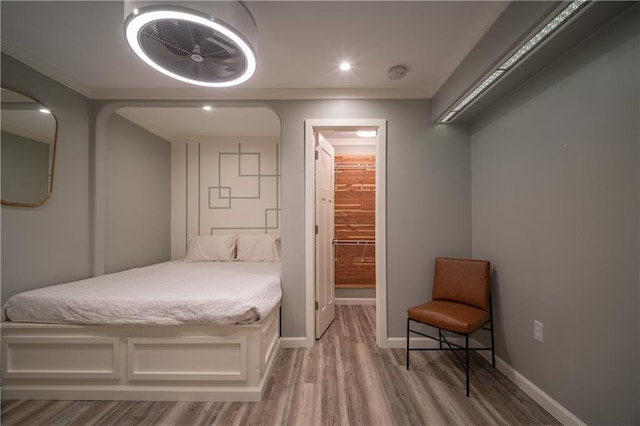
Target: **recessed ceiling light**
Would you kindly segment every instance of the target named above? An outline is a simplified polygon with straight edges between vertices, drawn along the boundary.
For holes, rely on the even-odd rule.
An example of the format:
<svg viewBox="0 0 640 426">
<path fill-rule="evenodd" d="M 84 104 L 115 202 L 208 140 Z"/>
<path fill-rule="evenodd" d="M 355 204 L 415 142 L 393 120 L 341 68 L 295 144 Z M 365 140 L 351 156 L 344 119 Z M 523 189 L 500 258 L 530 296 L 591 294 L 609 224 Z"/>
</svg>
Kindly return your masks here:
<svg viewBox="0 0 640 426">
<path fill-rule="evenodd" d="M 45 114 L 51 114 L 51 111 L 49 109 L 45 108 L 40 108 L 38 111 Z"/>
<path fill-rule="evenodd" d="M 167 76 L 183 82 L 206 87 L 230 87 L 246 82 L 256 72 L 257 62 L 251 36 L 256 33 L 255 23 L 244 6 L 237 2 L 223 2 L 225 7 L 230 7 L 237 3 L 238 22 L 229 23 L 214 15 L 181 7 L 163 6 L 153 6 L 139 9 L 137 14 L 133 13 L 126 19 L 126 38 L 131 48 L 139 58 L 154 69 Z M 216 8 L 216 2 L 203 3 L 203 8 Z M 237 27 L 243 28 L 243 33 L 238 32 Z"/>
<path fill-rule="evenodd" d="M 358 130 L 356 133 L 358 137 L 367 138 L 371 138 L 376 137 L 377 133 L 377 131 L 375 130 Z"/>
<path fill-rule="evenodd" d="M 211 111 L 212 109 L 212 107 L 208 105 L 206 105 L 201 108 L 206 111 Z"/>
<path fill-rule="evenodd" d="M 340 64 L 339 68 L 343 71 L 348 71 L 352 68 L 351 64 L 347 62 L 344 62 Z"/>
</svg>

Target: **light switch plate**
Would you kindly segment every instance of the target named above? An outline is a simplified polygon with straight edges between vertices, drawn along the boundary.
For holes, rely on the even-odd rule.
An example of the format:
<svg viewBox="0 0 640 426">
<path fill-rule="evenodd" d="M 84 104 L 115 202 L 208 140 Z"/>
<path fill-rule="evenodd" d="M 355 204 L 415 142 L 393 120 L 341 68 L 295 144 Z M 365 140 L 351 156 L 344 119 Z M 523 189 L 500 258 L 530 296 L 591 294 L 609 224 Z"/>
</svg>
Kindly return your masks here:
<svg viewBox="0 0 640 426">
<path fill-rule="evenodd" d="M 534 321 L 534 339 L 539 342 L 543 344 L 543 323 L 539 321 L 535 320 Z"/>
</svg>

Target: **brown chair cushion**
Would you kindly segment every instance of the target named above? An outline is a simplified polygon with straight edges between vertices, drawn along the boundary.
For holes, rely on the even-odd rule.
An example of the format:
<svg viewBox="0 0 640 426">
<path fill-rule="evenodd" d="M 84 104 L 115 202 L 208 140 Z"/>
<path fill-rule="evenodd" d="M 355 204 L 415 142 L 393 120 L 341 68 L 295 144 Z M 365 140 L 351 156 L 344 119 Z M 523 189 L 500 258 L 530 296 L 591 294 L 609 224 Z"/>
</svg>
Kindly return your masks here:
<svg viewBox="0 0 640 426">
<path fill-rule="evenodd" d="M 490 281 L 490 262 L 483 260 L 462 259 L 444 258 L 440 257 L 436 259 L 433 285 L 432 300 L 444 300 L 467 304 L 487 311 L 489 310 L 488 301 Z"/>
<path fill-rule="evenodd" d="M 476 331 L 490 320 L 490 316 L 487 311 L 464 304 L 446 301 L 438 300 L 425 303 L 421 305 L 412 307 L 407 310 L 408 317 L 414 320 L 439 328 L 463 334 L 470 334 Z"/>
</svg>

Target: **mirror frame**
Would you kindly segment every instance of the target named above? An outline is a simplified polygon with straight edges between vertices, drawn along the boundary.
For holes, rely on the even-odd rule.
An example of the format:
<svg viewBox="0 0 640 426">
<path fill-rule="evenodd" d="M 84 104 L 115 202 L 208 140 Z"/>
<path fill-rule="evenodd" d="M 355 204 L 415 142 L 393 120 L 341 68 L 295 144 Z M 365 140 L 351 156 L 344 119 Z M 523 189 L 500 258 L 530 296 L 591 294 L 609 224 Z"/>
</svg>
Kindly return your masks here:
<svg viewBox="0 0 640 426">
<path fill-rule="evenodd" d="M 59 125 L 57 117 L 50 109 L 50 108 L 38 99 L 21 91 L 5 85 L 1 83 L 0 87 L 3 89 L 9 90 L 32 100 L 41 107 L 49 109 L 51 111 L 50 115 L 54 118 L 55 126 L 53 141 L 52 155 L 50 160 L 51 174 L 49 181 L 47 196 L 42 200 L 38 202 L 16 202 L 3 199 L 0 200 L 0 204 L 7 206 L 20 207 L 39 207 L 45 204 L 51 199 L 53 192 L 53 186 L 55 174 L 55 170 L 57 150 L 58 129 Z"/>
</svg>

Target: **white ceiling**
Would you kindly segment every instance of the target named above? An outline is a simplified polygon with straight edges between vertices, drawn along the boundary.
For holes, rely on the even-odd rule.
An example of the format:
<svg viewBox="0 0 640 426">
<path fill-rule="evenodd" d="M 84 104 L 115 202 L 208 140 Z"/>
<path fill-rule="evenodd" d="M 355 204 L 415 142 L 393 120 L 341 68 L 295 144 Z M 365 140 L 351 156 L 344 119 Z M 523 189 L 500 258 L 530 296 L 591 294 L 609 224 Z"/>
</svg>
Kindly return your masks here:
<svg viewBox="0 0 640 426">
<path fill-rule="evenodd" d="M 200 108 L 172 108 L 148 107 L 142 108 L 128 107 L 119 109 L 115 113 L 171 142 L 196 142 L 210 140 L 212 136 L 238 136 L 255 141 L 278 140 L 280 136 L 280 120 L 274 112 L 264 107 L 214 108 L 208 112 Z"/>
<path fill-rule="evenodd" d="M 537 2 L 428 0 L 396 1 L 361 0 L 357 1 L 244 1 L 256 22 L 258 67 L 255 75 L 243 85 L 224 89 L 202 88 L 173 80 L 153 70 L 137 58 L 127 45 L 124 35 L 125 4 L 122 0 L 100 1 L 24 1 L 0 0 L 1 44 L 3 52 L 92 99 L 132 99 L 193 100 L 196 104 L 219 100 L 250 99 L 323 99 L 434 98 L 434 105 L 442 105 L 463 93 L 498 59 L 502 58 L 562 2 L 549 0 Z M 234 124 L 248 137 L 262 128 L 267 135 L 279 131 L 279 119 L 268 110 L 259 108 L 218 110 L 201 119 L 202 110 L 166 108 L 119 112 L 130 119 L 170 140 L 191 140 L 206 135 L 228 135 Z M 610 20 L 631 2 L 591 2 L 583 22 L 551 40 L 534 58 L 505 77 L 500 85 L 463 112 L 470 114 L 505 95 Z M 143 0 L 147 3 L 170 2 L 205 11 L 211 3 L 181 0 Z M 386 72 L 395 65 L 407 66 L 407 76 L 400 80 L 390 80 Z M 338 64 L 349 60 L 354 66 L 349 72 L 338 71 Z"/>
<path fill-rule="evenodd" d="M 346 97 L 377 98 L 431 98 L 509 3 L 505 1 L 251 1 L 245 3 L 255 19 L 258 32 L 258 69 L 253 78 L 240 87 L 227 89 L 206 89 L 175 81 L 152 70 L 135 56 L 126 43 L 124 36 L 124 3 L 120 1 L 1 1 L 2 51 L 91 98 L 188 99 L 224 98 L 229 99 L 325 98 Z M 386 72 L 395 64 L 408 67 L 407 76 L 401 80 L 389 80 Z M 353 70 L 341 73 L 336 66 L 344 60 L 353 62 Z M 178 1 L 187 7 L 195 2 Z"/>
<path fill-rule="evenodd" d="M 258 34 L 258 68 L 252 79 L 238 87 L 226 89 L 203 88 L 176 81 L 157 73 L 139 60 L 129 48 L 124 37 L 125 4 L 121 1 L 15 1 L 1 0 L 2 51 L 92 99 L 295 99 L 330 98 L 431 98 L 465 57 L 510 2 L 504 1 L 252 1 L 244 2 L 256 21 Z M 209 136 L 240 134 L 247 137 L 280 135 L 280 124 L 276 115 L 264 108 L 224 108 L 208 112 L 195 108 L 126 108 L 117 113 L 170 141 L 197 141 Z M 408 73 L 403 80 L 390 80 L 386 73 L 395 64 L 407 67 Z M 177 0 L 180 5 L 206 10 L 206 4 Z M 354 67 L 348 72 L 338 71 L 338 64 L 349 60 Z"/>
</svg>

